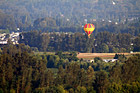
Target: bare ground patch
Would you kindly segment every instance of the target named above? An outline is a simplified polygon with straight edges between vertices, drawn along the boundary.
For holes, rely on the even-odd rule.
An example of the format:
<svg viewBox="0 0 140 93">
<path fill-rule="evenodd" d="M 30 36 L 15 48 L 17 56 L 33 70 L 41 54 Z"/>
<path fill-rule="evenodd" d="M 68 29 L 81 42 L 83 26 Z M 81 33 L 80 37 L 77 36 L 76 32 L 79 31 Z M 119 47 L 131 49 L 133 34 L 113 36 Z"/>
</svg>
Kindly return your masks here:
<svg viewBox="0 0 140 93">
<path fill-rule="evenodd" d="M 114 57 L 116 53 L 84 53 L 80 53 L 76 56 L 79 58 L 93 58 L 97 57 L 106 58 L 113 58 Z M 117 53 L 118 54 L 125 54 L 123 55 L 127 56 L 135 53 Z"/>
</svg>

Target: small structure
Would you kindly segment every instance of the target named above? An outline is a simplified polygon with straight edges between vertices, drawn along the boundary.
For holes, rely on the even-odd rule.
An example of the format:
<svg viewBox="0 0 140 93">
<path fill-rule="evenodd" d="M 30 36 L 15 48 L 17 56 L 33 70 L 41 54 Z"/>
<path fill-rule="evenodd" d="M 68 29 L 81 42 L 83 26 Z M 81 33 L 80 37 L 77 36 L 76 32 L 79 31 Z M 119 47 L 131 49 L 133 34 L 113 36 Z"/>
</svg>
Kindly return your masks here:
<svg viewBox="0 0 140 93">
<path fill-rule="evenodd" d="M 116 59 L 103 59 L 103 61 L 107 63 L 108 62 L 114 62 L 118 60 Z"/>
<path fill-rule="evenodd" d="M 7 40 L 0 40 L 0 44 L 3 44 L 1 45 L 6 44 L 7 44 Z"/>
<path fill-rule="evenodd" d="M 133 51 L 130 51 L 130 53 L 133 53 Z"/>
</svg>

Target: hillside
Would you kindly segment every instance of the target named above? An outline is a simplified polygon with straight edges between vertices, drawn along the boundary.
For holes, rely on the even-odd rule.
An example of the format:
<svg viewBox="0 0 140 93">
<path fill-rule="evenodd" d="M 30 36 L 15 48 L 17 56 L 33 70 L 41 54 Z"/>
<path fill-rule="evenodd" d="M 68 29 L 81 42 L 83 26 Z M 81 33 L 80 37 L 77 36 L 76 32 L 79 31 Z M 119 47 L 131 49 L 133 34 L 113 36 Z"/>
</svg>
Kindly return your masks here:
<svg viewBox="0 0 140 93">
<path fill-rule="evenodd" d="M 8 14 L 14 17 L 16 23 L 19 27 L 22 24 L 30 24 L 34 22 L 37 18 L 49 17 L 56 18 L 61 18 L 66 19 L 72 21 L 76 22 L 74 23 L 79 23 L 84 22 L 84 19 L 88 19 L 88 21 L 90 21 L 94 19 L 112 19 L 120 21 L 121 19 L 129 17 L 131 18 L 134 17 L 139 17 L 140 15 L 140 0 L 98 0 L 86 0 L 88 1 L 82 0 L 57 0 L 57 3 L 56 0 L 0 0 L 0 10 L 4 12 L 6 14 Z"/>
</svg>

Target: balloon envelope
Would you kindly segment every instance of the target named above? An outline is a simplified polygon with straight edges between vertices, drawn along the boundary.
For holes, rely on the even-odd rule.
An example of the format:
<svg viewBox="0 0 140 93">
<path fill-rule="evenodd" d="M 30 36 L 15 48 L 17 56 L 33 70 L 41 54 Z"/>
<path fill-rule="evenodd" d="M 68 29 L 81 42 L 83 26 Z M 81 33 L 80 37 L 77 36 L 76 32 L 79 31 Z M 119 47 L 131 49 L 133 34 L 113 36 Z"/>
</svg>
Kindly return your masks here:
<svg viewBox="0 0 140 93">
<path fill-rule="evenodd" d="M 91 34 L 94 30 L 95 28 L 95 26 L 93 24 L 85 24 L 84 29 L 85 33 L 86 32 L 88 36 L 89 39 Z"/>
</svg>

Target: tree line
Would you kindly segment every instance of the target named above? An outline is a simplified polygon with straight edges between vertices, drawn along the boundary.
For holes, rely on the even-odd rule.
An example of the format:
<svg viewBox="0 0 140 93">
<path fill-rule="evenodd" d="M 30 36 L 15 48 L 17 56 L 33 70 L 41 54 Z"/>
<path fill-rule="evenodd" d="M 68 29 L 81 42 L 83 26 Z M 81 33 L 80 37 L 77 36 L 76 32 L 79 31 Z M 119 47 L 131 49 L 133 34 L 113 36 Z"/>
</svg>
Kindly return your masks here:
<svg viewBox="0 0 140 93">
<path fill-rule="evenodd" d="M 31 32 L 26 32 L 21 34 L 20 37 L 19 43 L 25 43 L 25 45 L 29 45 L 35 51 L 52 51 L 50 52 L 57 51 L 72 51 L 85 52 L 89 52 L 106 53 L 110 53 L 127 52 L 133 51 L 135 52 L 139 52 L 140 47 L 139 46 L 140 36 L 134 36 L 130 34 L 124 33 L 120 34 L 122 33 L 116 34 L 105 31 L 103 32 L 97 32 L 99 33 L 94 36 L 94 32 L 91 37 L 92 38 L 88 38 L 86 34 L 78 33 L 54 33 L 56 32 L 48 33 L 43 33 L 36 31 L 29 31 Z"/>
</svg>

